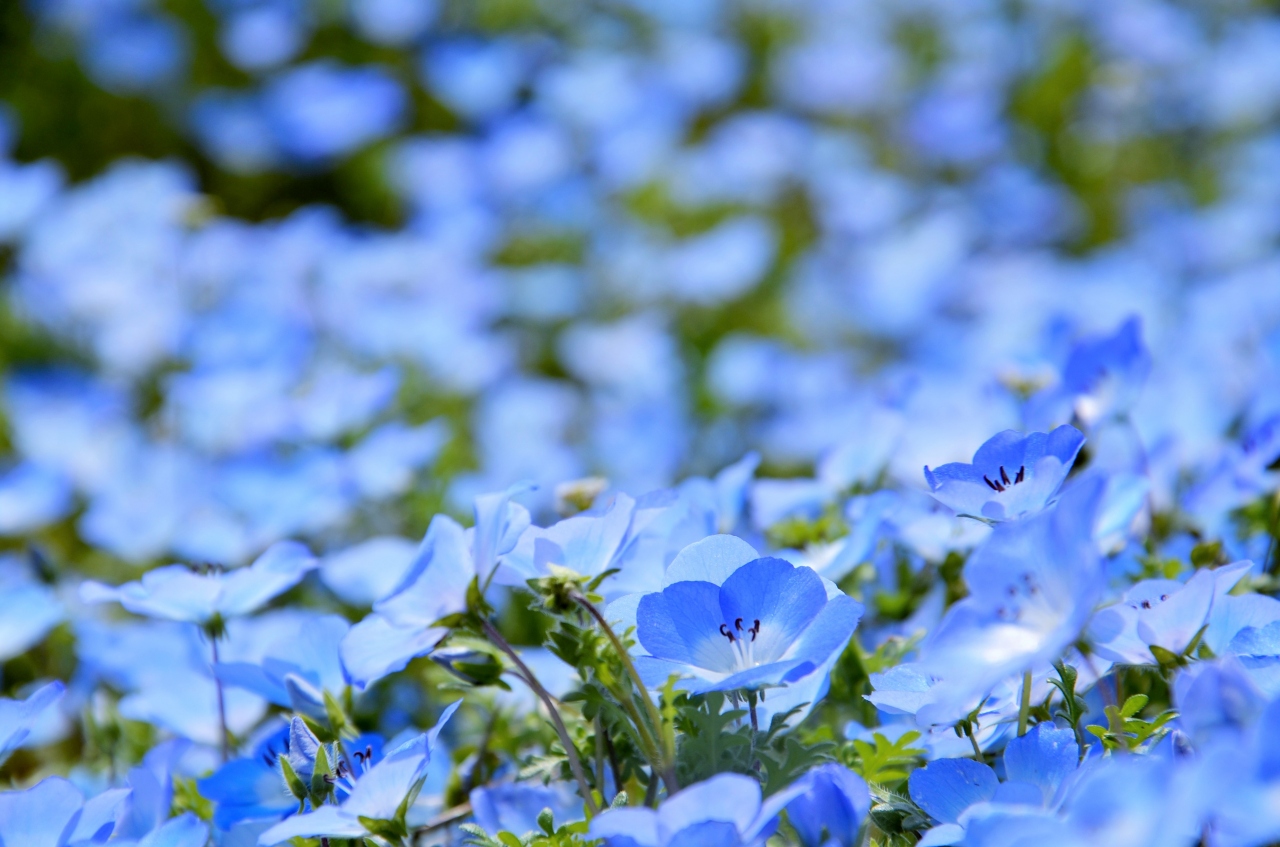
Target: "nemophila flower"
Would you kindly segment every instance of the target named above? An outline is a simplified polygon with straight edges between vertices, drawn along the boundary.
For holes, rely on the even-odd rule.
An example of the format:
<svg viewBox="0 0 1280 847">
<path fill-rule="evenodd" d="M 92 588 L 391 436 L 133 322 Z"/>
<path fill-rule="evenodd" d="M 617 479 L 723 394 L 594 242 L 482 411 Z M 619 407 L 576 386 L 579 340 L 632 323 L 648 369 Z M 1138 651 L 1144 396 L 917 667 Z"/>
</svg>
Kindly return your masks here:
<svg viewBox="0 0 1280 847">
<path fill-rule="evenodd" d="M 65 610 L 52 588 L 36 580 L 25 562 L 14 556 L 0 556 L 0 661 L 5 661 L 25 652 L 37 643 L 65 617 Z"/>
<path fill-rule="evenodd" d="M 474 506 L 476 525 L 468 530 L 444 514 L 434 517 L 414 559 L 392 592 L 374 604 L 373 612 L 351 629 L 340 645 L 340 657 L 353 685 L 362 689 L 385 676 L 403 668 L 412 658 L 429 653 L 449 631 L 436 625 L 443 617 L 466 610 L 466 593 L 473 579 L 488 583 L 501 556 L 510 551 L 530 522 L 528 511 L 510 499 L 528 487 L 517 484 L 506 491 L 477 497 Z"/>
<path fill-rule="evenodd" d="M 25 700 L 13 700 L 0 697 L 0 764 L 26 740 L 32 728 L 42 717 L 47 709 L 53 706 L 61 697 L 65 690 L 64 684 L 58 680 L 43 686 L 33 692 Z"/>
<path fill-rule="evenodd" d="M 1142 337 L 1142 319 L 1136 316 L 1128 319 L 1111 335 L 1086 338 L 1073 347 L 1064 366 L 1059 384 L 1046 389 L 1028 402 L 1027 419 L 1037 426 L 1048 425 L 1074 418 L 1088 428 L 1107 417 L 1127 413 L 1137 400 L 1151 368 L 1152 357 Z"/>
<path fill-rule="evenodd" d="M 614 564 L 628 540 L 637 501 L 625 494 L 617 493 L 605 505 L 561 520 L 549 527 L 530 526 L 523 533 L 513 549 L 502 557 L 495 580 L 503 584 L 523 586 L 527 580 L 551 575 L 558 570 L 589 576 L 598 576 Z"/>
<path fill-rule="evenodd" d="M 911 773 L 908 782 L 911 799 L 937 823 L 934 827 L 922 834 L 919 844 L 929 847 L 965 843 L 965 812 L 982 803 L 1051 808 L 1056 808 L 1064 783 L 1079 767 L 1080 749 L 1072 730 L 1058 728 L 1051 724 L 1037 724 L 1024 736 L 1011 739 L 1003 754 L 1005 782 L 999 781 L 994 770 L 985 763 L 966 758 L 938 759 Z"/>
<path fill-rule="evenodd" d="M 992 437 L 977 450 L 970 464 L 950 463 L 933 470 L 926 466 L 924 472 L 934 498 L 961 514 L 996 521 L 1015 519 L 1044 510 L 1065 480 L 1084 441 L 1084 436 L 1074 427 L 1063 425 L 1046 434 L 1038 432 L 1024 435 L 1009 429 Z"/>
<path fill-rule="evenodd" d="M 787 819 L 798 834 L 803 847 L 856 847 L 861 844 L 861 830 L 869 814 L 871 799 L 867 785 L 861 777 L 842 765 L 833 763 L 816 766 L 797 781 L 793 787 L 804 789 L 786 807 Z"/>
<path fill-rule="evenodd" d="M 340 643 L 351 627 L 346 620 L 338 615 L 302 614 L 283 622 L 282 630 L 263 649 L 261 658 L 252 662 L 221 662 L 213 667 L 214 675 L 225 684 L 251 691 L 271 702 L 314 717 L 325 717 L 324 696 L 326 692 L 337 694 L 345 688 L 347 681 L 338 653 Z"/>
<path fill-rule="evenodd" d="M 501 783 L 474 789 L 470 795 L 470 801 L 476 823 L 491 835 L 503 830 L 521 836 L 542 830 L 537 820 L 544 808 L 551 810 L 556 827 L 584 819 L 583 802 L 570 785 L 563 783 L 548 785 L 525 783 Z"/>
<path fill-rule="evenodd" d="M 1108 660 L 1129 664 L 1153 664 L 1159 660 L 1152 653 L 1153 646 L 1174 654 L 1182 654 L 1209 624 L 1216 600 L 1226 595 L 1254 564 L 1248 560 L 1212 569 L 1199 569 L 1185 584 L 1174 580 L 1158 579 L 1143 580 L 1126 591 L 1120 602 L 1099 611 L 1089 624 L 1089 635 L 1096 654 Z"/>
<path fill-rule="evenodd" d="M 182 565 L 171 565 L 148 571 L 140 581 L 113 587 L 91 580 L 81 584 L 81 599 L 89 603 L 118 602 L 129 611 L 150 617 L 209 626 L 225 620 L 250 614 L 299 582 L 317 563 L 306 547 L 295 542 L 280 542 L 273 545 L 248 567 L 231 570 L 210 569 L 204 572 Z"/>
<path fill-rule="evenodd" d="M 610 810 L 591 820 L 589 838 L 603 840 L 606 847 L 684 847 L 688 845 L 704 845 L 708 847 L 759 847 L 775 830 L 780 811 L 804 789 L 794 785 L 763 800 L 759 780 L 738 774 L 720 774 L 700 783 L 687 787 L 663 801 L 656 810 L 642 807 L 624 807 Z"/>
<path fill-rule="evenodd" d="M 277 758 L 288 751 L 290 744 L 291 723 L 276 722 L 274 726 L 269 724 L 266 731 L 259 731 L 257 740 L 250 748 L 249 755 L 229 761 L 213 773 L 199 780 L 197 784 L 200 794 L 214 804 L 214 823 L 220 830 L 228 830 L 238 821 L 250 819 L 278 819 L 297 810 L 299 803 L 284 786 Z"/>
<path fill-rule="evenodd" d="M 0 844 L 27 847 L 70 847 L 77 845 L 104 843 L 110 838 L 111 843 L 120 847 L 203 847 L 208 841 L 208 826 L 190 812 L 166 821 L 169 809 L 144 832 L 120 831 L 127 817 L 131 791 L 122 789 L 110 790 L 87 800 L 79 788 L 61 777 L 49 777 L 28 790 L 0 792 Z"/>
<path fill-rule="evenodd" d="M 795 682 L 824 666 L 848 643 L 864 608 L 813 571 L 776 558 L 760 558 L 752 547 L 734 536 L 714 536 L 686 547 L 665 572 L 663 591 L 622 598 L 608 607 L 608 616 L 625 630 L 634 625 L 638 646 L 636 664 L 647 684 L 659 687 L 672 675 L 682 678 L 681 686 L 692 692 L 754 690 Z"/>
<path fill-rule="evenodd" d="M 347 796 L 337 805 L 323 805 L 308 812 L 288 818 L 273 826 L 260 836 L 257 844 L 267 847 L 298 837 L 360 838 L 390 832 L 405 834 L 404 812 L 413 802 L 423 783 L 437 737 L 461 702 L 456 702 L 445 709 L 434 728 L 409 740 L 385 754 L 382 759 L 357 774 L 353 768 L 349 776 L 344 773 L 337 780 L 347 780 Z"/>
<path fill-rule="evenodd" d="M 998 525 L 987 542 L 967 560 L 962 574 L 971 594 L 953 605 L 920 646 L 919 668 L 923 675 L 941 680 L 932 688 L 933 703 L 919 716 L 931 722 L 945 722 L 950 717 L 958 719 L 1000 681 L 1023 671 L 1045 667 L 1078 639 L 1104 588 L 1104 574 L 1093 536 L 1094 519 L 1104 488 L 1104 480 L 1092 476 L 1076 485 L 1050 510 L 1025 520 Z"/>
<path fill-rule="evenodd" d="M 1174 679 L 1171 689 L 1172 704 L 1178 711 L 1177 726 L 1192 746 L 1204 748 L 1240 738 L 1254 723 L 1267 707 L 1267 695 L 1255 685 L 1250 675 L 1235 657 L 1225 657 L 1216 660 L 1198 662 L 1180 671 Z"/>
</svg>

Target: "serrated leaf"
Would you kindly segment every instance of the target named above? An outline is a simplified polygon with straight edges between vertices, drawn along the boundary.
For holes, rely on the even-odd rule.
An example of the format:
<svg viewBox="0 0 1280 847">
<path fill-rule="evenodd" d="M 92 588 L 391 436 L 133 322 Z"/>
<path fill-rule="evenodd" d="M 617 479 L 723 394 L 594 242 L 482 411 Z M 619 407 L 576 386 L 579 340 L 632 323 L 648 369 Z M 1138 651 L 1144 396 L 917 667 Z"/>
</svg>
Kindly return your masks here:
<svg viewBox="0 0 1280 847">
<path fill-rule="evenodd" d="M 1120 710 L 1120 715 L 1126 718 L 1131 718 L 1139 713 L 1146 705 L 1149 699 L 1146 695 L 1140 694 L 1134 694 L 1126 699 Z"/>
</svg>

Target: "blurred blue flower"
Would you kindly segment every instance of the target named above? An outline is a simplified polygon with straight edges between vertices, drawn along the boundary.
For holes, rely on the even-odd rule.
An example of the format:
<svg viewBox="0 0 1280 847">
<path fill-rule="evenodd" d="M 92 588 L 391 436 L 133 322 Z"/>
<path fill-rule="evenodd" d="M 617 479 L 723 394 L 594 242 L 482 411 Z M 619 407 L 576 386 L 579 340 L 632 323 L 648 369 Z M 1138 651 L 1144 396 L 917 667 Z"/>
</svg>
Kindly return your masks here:
<svg viewBox="0 0 1280 847">
<path fill-rule="evenodd" d="M 0 617 L 0 661 L 6 661 L 25 652 L 37 643 L 66 616 L 65 609 L 51 588 L 37 581 L 26 563 L 14 556 L 0 556 L 0 608 L 4 609 Z"/>
<path fill-rule="evenodd" d="M 64 684 L 58 680 L 42 686 L 34 691 L 23 700 L 12 700 L 0 697 L 0 765 L 15 750 L 21 746 L 28 736 L 34 724 L 42 719 L 43 714 L 61 698 L 65 690 Z"/>
<path fill-rule="evenodd" d="M 102 87 L 117 94 L 129 94 L 172 85 L 179 80 L 187 62 L 188 45 L 186 33 L 177 22 L 167 17 L 151 15 L 115 18 L 89 34 L 86 44 L 82 47 L 84 64 L 90 76 Z"/>
<path fill-rule="evenodd" d="M 446 514 L 434 517 L 412 563 L 391 592 L 374 604 L 373 612 L 351 629 L 340 645 L 341 661 L 353 685 L 362 689 L 379 679 L 404 667 L 412 658 L 428 653 L 449 631 L 437 625 L 442 617 L 465 610 L 467 589 L 474 578 L 487 586 L 501 556 L 510 551 L 529 524 L 529 513 L 521 506 L 511 502 L 511 497 L 527 488 L 521 484 L 501 493 L 483 495 L 474 501 L 475 527 L 466 531 Z"/>
<path fill-rule="evenodd" d="M 325 718 L 325 693 L 340 696 L 347 682 L 338 654 L 339 645 L 350 629 L 348 622 L 338 615 L 319 615 L 305 614 L 287 622 L 285 630 L 270 643 L 263 645 L 261 658 L 254 662 L 222 662 L 213 667 L 214 675 L 226 685 L 243 688 L 256 694 L 273 703 L 319 719 Z"/>
<path fill-rule="evenodd" d="M 1052 509 L 1025 520 L 998 524 L 988 541 L 965 562 L 963 574 L 971 595 L 951 606 L 920 647 L 920 670 L 941 681 L 931 689 L 934 702 L 917 714 L 932 724 L 960 719 L 989 689 L 1004 678 L 1049 664 L 1079 638 L 1104 587 L 1104 575 L 1093 538 L 1094 521 L 1105 481 L 1091 476 L 1069 489 Z"/>
<path fill-rule="evenodd" d="M 114 587 L 90 580 L 81 585 L 81 599 L 89 603 L 118 602 L 126 609 L 137 614 L 167 620 L 191 622 L 203 625 L 249 614 L 257 610 L 281 593 L 296 585 L 318 563 L 305 547 L 295 542 L 280 542 L 269 548 L 248 567 L 226 571 L 214 569 L 203 574 L 185 565 L 171 565 L 148 571 L 141 580 Z"/>
<path fill-rule="evenodd" d="M 489 833 L 504 831 L 523 836 L 531 832 L 542 832 L 536 818 L 545 809 L 551 809 L 556 828 L 584 819 L 583 803 L 570 785 L 562 783 L 547 785 L 524 783 L 499 783 L 472 790 L 470 800 L 476 823 Z"/>
<path fill-rule="evenodd" d="M 798 834 L 803 847 L 856 847 L 860 844 L 863 825 L 867 822 L 871 801 L 869 790 L 864 780 L 846 767 L 833 763 L 815 767 L 798 780 L 794 787 L 803 787 L 803 792 L 795 796 L 786 806 L 787 818 Z"/>
<path fill-rule="evenodd" d="M 264 107 L 281 149 L 299 162 L 306 164 L 344 156 L 395 131 L 403 119 L 407 105 L 407 97 L 402 85 L 384 69 L 374 66 L 347 68 L 326 59 L 292 68 L 269 81 L 264 91 Z"/>
<path fill-rule="evenodd" d="M 607 847 L 677 847 L 696 844 L 711 847 L 759 847 L 772 834 L 781 810 L 803 790 L 804 786 L 793 785 L 763 800 L 758 779 L 737 774 L 721 774 L 686 788 L 662 802 L 656 810 L 642 807 L 626 807 L 608 810 L 591 821 L 588 837 L 602 839 Z"/>
</svg>

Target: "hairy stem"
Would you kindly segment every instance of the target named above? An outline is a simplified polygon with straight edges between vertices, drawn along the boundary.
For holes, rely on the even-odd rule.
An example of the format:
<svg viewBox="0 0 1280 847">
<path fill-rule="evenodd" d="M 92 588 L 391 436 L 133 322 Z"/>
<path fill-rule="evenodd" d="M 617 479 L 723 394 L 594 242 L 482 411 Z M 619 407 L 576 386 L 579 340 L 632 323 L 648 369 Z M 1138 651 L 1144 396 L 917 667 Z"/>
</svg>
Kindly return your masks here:
<svg viewBox="0 0 1280 847">
<path fill-rule="evenodd" d="M 570 768 L 578 785 L 588 811 L 588 817 L 592 817 L 598 813 L 599 809 L 589 788 L 577 750 L 562 719 L 553 699 L 514 649 L 490 622 L 481 618 L 482 627 L 490 640 L 511 659 L 518 669 L 523 680 L 548 709 L 552 723 L 564 747 Z"/>
<path fill-rule="evenodd" d="M 1025 735 L 1027 727 L 1029 715 L 1032 685 L 1032 673 L 1028 669 L 1024 674 L 1023 679 L 1018 721 L 1018 737 Z"/>
<path fill-rule="evenodd" d="M 661 745 L 661 763 L 662 777 L 669 794 L 675 794 L 679 789 L 675 773 L 675 742 L 673 730 L 664 724 L 660 713 L 632 660 L 630 654 L 597 607 L 581 594 L 575 594 L 572 598 L 591 614 L 610 641 L 628 674 L 638 689 L 654 731 Z"/>
</svg>

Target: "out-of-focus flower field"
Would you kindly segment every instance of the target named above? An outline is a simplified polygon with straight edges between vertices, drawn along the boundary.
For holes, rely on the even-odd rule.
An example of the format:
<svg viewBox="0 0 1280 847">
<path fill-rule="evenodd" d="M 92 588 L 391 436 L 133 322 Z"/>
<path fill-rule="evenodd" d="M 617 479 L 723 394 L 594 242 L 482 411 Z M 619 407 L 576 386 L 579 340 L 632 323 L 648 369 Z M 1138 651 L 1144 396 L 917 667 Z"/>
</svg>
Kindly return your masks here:
<svg viewBox="0 0 1280 847">
<path fill-rule="evenodd" d="M 1280 839 L 1280 324 L 1280 9 L 1259 0 L 13 0 L 0 4 L 0 847 L 364 845 L 687 847 L 1267 845 Z"/>
</svg>

